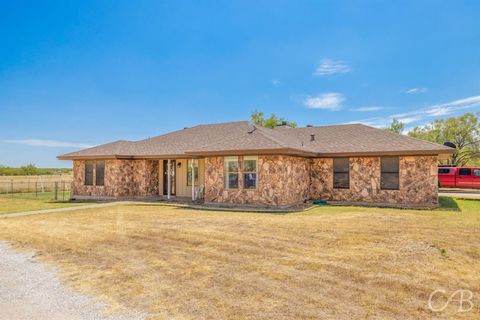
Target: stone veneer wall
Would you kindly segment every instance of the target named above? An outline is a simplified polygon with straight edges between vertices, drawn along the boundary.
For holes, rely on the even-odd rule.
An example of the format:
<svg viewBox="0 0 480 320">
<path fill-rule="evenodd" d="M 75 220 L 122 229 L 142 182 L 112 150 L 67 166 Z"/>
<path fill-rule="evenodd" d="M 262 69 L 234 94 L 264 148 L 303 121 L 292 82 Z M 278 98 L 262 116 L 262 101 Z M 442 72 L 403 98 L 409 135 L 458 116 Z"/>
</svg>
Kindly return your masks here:
<svg viewBox="0 0 480 320">
<path fill-rule="evenodd" d="M 239 189 L 230 189 L 224 188 L 224 157 L 207 157 L 205 160 L 205 202 L 211 202 L 241 204 L 268 205 L 273 206 L 286 206 L 301 203 L 308 199 L 309 180 L 309 159 L 300 157 L 286 156 L 258 156 L 258 184 L 257 189 L 243 189 L 243 157 L 239 157 L 239 163 L 240 167 L 239 176 Z"/>
<path fill-rule="evenodd" d="M 242 157 L 239 157 L 240 167 L 239 189 L 224 189 L 224 163 L 223 157 L 210 157 L 205 159 L 205 202 L 286 206 L 296 204 L 308 199 L 320 199 L 332 201 L 388 204 L 411 205 L 426 207 L 435 207 L 438 203 L 437 156 L 399 156 L 400 184 L 399 190 L 380 190 L 380 157 L 350 157 L 350 189 L 333 189 L 333 158 L 318 158 L 312 159 L 289 156 L 259 156 L 259 165 L 258 169 L 259 181 L 257 190 L 243 190 Z"/>
<path fill-rule="evenodd" d="M 333 189 L 333 158 L 309 158 L 275 155 L 275 156 L 258 156 L 258 189 L 243 189 L 242 158 L 240 156 L 239 189 L 224 189 L 224 157 L 205 157 L 205 202 L 278 206 L 287 206 L 301 203 L 309 199 L 320 199 L 332 201 L 411 205 L 435 207 L 438 203 L 437 156 L 400 156 L 400 190 L 380 190 L 380 157 L 350 157 L 350 189 Z M 74 161 L 73 195 L 111 197 L 127 197 L 159 195 L 159 162 L 155 160 L 120 160 L 105 160 L 105 186 L 84 186 L 84 171 L 85 161 L 81 160 Z"/>
<path fill-rule="evenodd" d="M 85 160 L 75 160 L 73 164 L 73 173 L 72 194 L 75 195 L 99 197 L 130 197 L 158 195 L 159 179 L 159 163 L 155 160 L 122 160 L 117 159 L 113 160 L 105 160 L 105 169 L 104 186 L 90 186 L 84 185 L 85 164 Z M 95 180 L 95 169 L 94 171 L 94 182 Z"/>
<path fill-rule="evenodd" d="M 350 157 L 350 189 L 333 189 L 333 158 L 317 158 L 312 160 L 310 196 L 313 199 L 348 202 L 366 202 L 386 204 L 397 204 L 416 205 L 428 207 L 435 207 L 438 203 L 437 156 L 400 156 L 399 161 L 399 171 L 400 181 L 399 190 L 380 190 L 380 183 L 381 165 L 380 157 Z"/>
</svg>

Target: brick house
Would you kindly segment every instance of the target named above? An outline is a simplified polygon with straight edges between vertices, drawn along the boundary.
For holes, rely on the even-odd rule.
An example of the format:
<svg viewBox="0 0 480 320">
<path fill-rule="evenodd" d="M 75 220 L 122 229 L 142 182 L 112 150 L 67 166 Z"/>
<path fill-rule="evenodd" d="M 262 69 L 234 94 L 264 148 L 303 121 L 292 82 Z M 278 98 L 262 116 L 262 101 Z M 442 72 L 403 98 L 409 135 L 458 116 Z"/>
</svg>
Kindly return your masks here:
<svg viewBox="0 0 480 320">
<path fill-rule="evenodd" d="M 187 198 L 208 203 L 287 207 L 315 199 L 352 203 L 387 204 L 414 207 L 436 207 L 438 203 L 437 158 L 451 155 L 451 148 L 359 124 L 293 128 L 282 126 L 272 129 L 254 126 L 245 121 L 196 126 L 140 141 L 118 141 L 59 156 L 63 160 L 73 160 L 73 198 Z"/>
</svg>

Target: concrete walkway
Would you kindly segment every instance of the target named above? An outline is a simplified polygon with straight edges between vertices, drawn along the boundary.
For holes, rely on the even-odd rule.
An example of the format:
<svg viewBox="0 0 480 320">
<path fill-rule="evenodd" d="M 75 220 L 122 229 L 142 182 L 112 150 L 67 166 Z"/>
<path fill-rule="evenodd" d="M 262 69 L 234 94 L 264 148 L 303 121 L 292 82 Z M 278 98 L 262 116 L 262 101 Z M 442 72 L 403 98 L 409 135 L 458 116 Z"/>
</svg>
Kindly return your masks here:
<svg viewBox="0 0 480 320">
<path fill-rule="evenodd" d="M 127 202 L 111 202 L 107 203 L 95 204 L 80 206 L 68 207 L 51 209 L 37 210 L 33 211 L 29 211 L 10 213 L 0 214 L 0 218 L 11 218 L 23 216 L 52 213 L 59 212 L 72 211 L 86 209 L 97 208 L 108 207 L 120 204 L 128 204 L 132 202 Z"/>
</svg>

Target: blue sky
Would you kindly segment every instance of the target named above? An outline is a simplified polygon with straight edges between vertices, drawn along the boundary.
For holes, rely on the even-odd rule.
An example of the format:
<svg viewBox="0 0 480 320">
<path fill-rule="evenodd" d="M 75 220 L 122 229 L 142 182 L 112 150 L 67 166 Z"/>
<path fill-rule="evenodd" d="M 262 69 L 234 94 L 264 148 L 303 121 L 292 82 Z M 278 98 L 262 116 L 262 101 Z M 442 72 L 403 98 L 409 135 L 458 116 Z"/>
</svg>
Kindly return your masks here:
<svg viewBox="0 0 480 320">
<path fill-rule="evenodd" d="M 359 122 L 379 126 L 389 123 L 394 116 L 403 120 L 409 128 L 440 118 L 480 109 L 480 1 L 138 1 L 1 1 L 0 9 L 0 164 L 16 166 L 32 163 L 42 166 L 71 166 L 69 162 L 56 160 L 55 155 L 118 139 L 135 140 L 202 123 L 244 120 L 255 110 L 276 114 L 296 122 L 301 126 Z"/>
</svg>

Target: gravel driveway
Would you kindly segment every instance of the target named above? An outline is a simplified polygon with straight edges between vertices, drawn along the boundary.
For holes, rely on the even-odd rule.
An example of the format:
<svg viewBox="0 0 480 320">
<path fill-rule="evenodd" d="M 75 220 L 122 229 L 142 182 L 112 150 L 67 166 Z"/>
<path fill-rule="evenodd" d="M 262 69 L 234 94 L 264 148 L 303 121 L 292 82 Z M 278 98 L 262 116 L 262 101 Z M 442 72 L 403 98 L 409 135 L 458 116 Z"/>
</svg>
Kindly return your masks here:
<svg viewBox="0 0 480 320">
<path fill-rule="evenodd" d="M 81 320 L 85 319 L 118 320 L 136 320 L 144 319 L 145 314 L 102 315 L 104 306 L 94 302 L 86 296 L 74 292 L 61 284 L 54 271 L 50 271 L 41 264 L 36 262 L 32 254 L 20 253 L 12 250 L 4 243 L 0 243 L 0 319 L 19 320 Z"/>
</svg>

